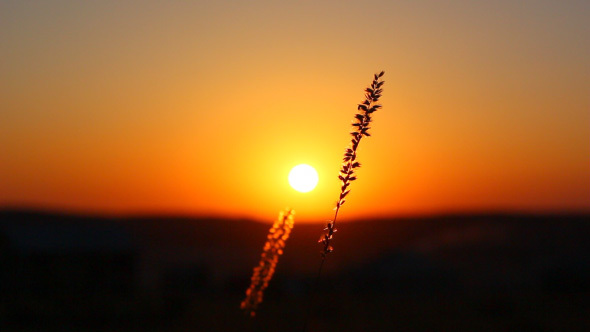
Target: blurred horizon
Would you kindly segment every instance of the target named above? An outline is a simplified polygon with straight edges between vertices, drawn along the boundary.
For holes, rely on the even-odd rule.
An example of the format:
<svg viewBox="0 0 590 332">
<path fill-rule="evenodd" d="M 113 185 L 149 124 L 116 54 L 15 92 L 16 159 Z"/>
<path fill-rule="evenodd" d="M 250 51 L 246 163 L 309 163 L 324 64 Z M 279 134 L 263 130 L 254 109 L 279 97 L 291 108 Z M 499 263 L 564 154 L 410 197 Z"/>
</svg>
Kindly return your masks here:
<svg viewBox="0 0 590 332">
<path fill-rule="evenodd" d="M 587 258 L 590 252 L 588 215 L 498 215 L 387 219 L 341 224 L 333 243 L 335 250 L 328 258 L 321 281 L 314 287 L 321 256 L 317 239 L 322 227 L 314 224 L 295 224 L 255 319 L 248 319 L 239 308 L 269 229 L 269 224 L 240 220 L 137 217 L 112 218 L 0 211 L 0 318 L 1 331 L 77 330 L 90 331 L 301 331 L 302 320 L 308 317 L 311 331 L 387 331 L 393 328 L 408 331 L 587 331 L 590 326 L 590 262 Z"/>
<path fill-rule="evenodd" d="M 208 220 L 245 221 L 271 225 L 277 217 L 278 213 L 267 218 L 255 218 L 248 216 L 213 214 L 205 214 L 174 212 L 161 212 L 129 211 L 122 213 L 112 213 L 101 211 L 66 209 L 25 206 L 0 206 L 0 213 L 49 216 L 73 218 L 97 218 L 110 220 L 123 219 L 168 219 Z M 523 218 L 534 217 L 575 217 L 590 216 L 590 210 L 563 210 L 541 211 L 511 210 L 505 210 L 439 211 L 428 213 L 377 215 L 360 216 L 353 218 L 342 218 L 341 223 L 358 223 L 388 220 L 400 220 L 450 218 L 474 218 L 481 217 L 486 218 L 519 217 Z M 301 223 L 321 226 L 325 224 L 327 218 L 315 220 L 303 220 Z M 298 223 L 296 210 L 295 212 L 295 224 Z"/>
</svg>

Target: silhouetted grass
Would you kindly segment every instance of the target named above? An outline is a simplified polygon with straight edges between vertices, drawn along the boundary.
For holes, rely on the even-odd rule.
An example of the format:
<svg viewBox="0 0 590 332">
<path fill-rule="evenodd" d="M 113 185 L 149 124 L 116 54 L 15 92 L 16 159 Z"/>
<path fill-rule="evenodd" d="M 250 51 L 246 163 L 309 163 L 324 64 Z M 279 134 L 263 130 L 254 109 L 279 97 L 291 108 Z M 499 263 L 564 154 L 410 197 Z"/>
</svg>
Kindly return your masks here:
<svg viewBox="0 0 590 332">
<path fill-rule="evenodd" d="M 358 112 L 355 116 L 353 124 L 354 130 L 350 133 L 352 138 L 344 153 L 343 162 L 338 177 L 341 182 L 341 191 L 335 207 L 334 219 L 328 221 L 323 235 L 319 241 L 323 246 L 321 253 L 322 257 L 317 279 L 319 279 L 327 254 L 333 251 L 331 241 L 336 230 L 336 222 L 340 209 L 344 204 L 347 196 L 350 192 L 350 184 L 357 179 L 355 172 L 361 165 L 357 160 L 357 149 L 363 137 L 371 136 L 369 132 L 372 114 L 382 107 L 378 102 L 381 96 L 383 83 L 382 77 L 384 73 L 382 70 L 379 74 L 375 74 L 371 86 L 365 89 L 365 100 L 356 107 Z M 282 255 L 284 247 L 293 226 L 293 210 L 287 210 L 280 213 L 278 219 L 270 230 L 258 265 L 254 270 L 250 285 L 246 293 L 246 297 L 241 304 L 241 308 L 254 317 L 258 306 L 263 300 L 263 294 L 275 271 L 279 256 Z"/>
<path fill-rule="evenodd" d="M 357 106 L 358 113 L 355 116 L 355 121 L 352 125 L 355 129 L 351 132 L 352 138 L 350 144 L 346 149 L 344 154 L 343 163 L 338 177 L 341 182 L 341 191 L 336 205 L 333 219 L 328 221 L 325 228 L 326 233 L 322 235 L 319 241 L 323 245 L 322 256 L 322 262 L 325 258 L 325 256 L 333 251 L 333 247 L 331 245 L 331 241 L 336 230 L 336 222 L 340 208 L 346 201 L 345 197 L 349 194 L 351 182 L 357 179 L 354 171 L 362 165 L 357 160 L 357 149 L 363 136 L 371 136 L 369 132 L 372 114 L 383 106 L 377 103 L 381 95 L 384 82 L 381 78 L 384 74 L 383 70 L 379 74 L 375 74 L 371 86 L 365 89 L 365 100 Z"/>
<path fill-rule="evenodd" d="M 279 257 L 283 252 L 286 243 L 294 224 L 293 216 L 295 210 L 287 209 L 280 212 L 278 218 L 269 231 L 258 266 L 254 268 L 253 274 L 250 285 L 246 292 L 246 297 L 241 303 L 240 307 L 252 316 L 255 316 L 256 310 L 258 306 L 263 300 L 263 294 L 274 274 Z"/>
<path fill-rule="evenodd" d="M 338 177 L 341 182 L 341 190 L 336 205 L 333 219 L 328 221 L 324 229 L 325 233 L 320 238 L 318 242 L 323 245 L 321 253 L 322 256 L 313 290 L 314 294 L 317 290 L 323 267 L 324 267 L 326 256 L 334 250 L 331 244 L 334 234 L 337 230 L 336 223 L 340 209 L 346 201 L 346 197 L 350 192 L 350 184 L 357 179 L 355 172 L 361 165 L 357 158 L 357 150 L 362 138 L 366 136 L 371 136 L 369 131 L 372 120 L 372 114 L 382 107 L 378 102 L 382 92 L 384 70 L 378 74 L 375 74 L 370 87 L 365 89 L 365 100 L 356 107 L 358 112 L 355 116 L 352 125 L 354 129 L 350 134 L 352 137 L 350 144 L 345 151 L 341 168 Z M 310 312 L 308 311 L 304 324 L 303 331 L 307 330 Z"/>
</svg>

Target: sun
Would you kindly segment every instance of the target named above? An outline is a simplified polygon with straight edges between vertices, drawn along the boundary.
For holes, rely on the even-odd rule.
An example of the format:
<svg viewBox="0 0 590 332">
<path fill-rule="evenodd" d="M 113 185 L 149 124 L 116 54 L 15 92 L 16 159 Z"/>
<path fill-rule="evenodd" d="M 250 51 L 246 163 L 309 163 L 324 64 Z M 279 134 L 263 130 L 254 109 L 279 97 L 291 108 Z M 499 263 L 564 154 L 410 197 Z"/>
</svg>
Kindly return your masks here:
<svg viewBox="0 0 590 332">
<path fill-rule="evenodd" d="M 311 166 L 306 164 L 301 164 L 292 168 L 288 176 L 288 180 L 290 185 L 297 191 L 304 193 L 308 192 L 314 189 L 317 184 L 319 179 L 317 171 Z"/>
</svg>

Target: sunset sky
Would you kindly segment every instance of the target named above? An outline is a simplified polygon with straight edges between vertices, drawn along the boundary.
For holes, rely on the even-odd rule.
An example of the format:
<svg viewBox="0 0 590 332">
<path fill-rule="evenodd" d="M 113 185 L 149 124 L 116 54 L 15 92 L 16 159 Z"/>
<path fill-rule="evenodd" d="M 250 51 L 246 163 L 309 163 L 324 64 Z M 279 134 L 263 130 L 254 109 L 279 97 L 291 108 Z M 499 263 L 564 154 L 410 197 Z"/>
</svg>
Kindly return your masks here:
<svg viewBox="0 0 590 332">
<path fill-rule="evenodd" d="M 375 114 L 371 138 L 362 140 L 358 155 L 363 166 L 339 217 L 350 220 L 364 217 L 487 211 L 515 211 L 538 212 L 590 211 L 590 2 L 586 1 L 307 1 L 233 1 L 4 1 L 0 2 L 0 206 L 37 208 L 106 214 L 153 213 L 242 217 L 273 221 L 278 211 L 287 206 L 297 210 L 296 221 L 323 221 L 330 217 L 339 192 L 338 171 L 355 110 L 373 73 L 386 70 L 382 109 Z M 290 168 L 304 162 L 317 168 L 320 180 L 316 189 L 308 193 L 295 192 L 286 181 Z"/>
</svg>

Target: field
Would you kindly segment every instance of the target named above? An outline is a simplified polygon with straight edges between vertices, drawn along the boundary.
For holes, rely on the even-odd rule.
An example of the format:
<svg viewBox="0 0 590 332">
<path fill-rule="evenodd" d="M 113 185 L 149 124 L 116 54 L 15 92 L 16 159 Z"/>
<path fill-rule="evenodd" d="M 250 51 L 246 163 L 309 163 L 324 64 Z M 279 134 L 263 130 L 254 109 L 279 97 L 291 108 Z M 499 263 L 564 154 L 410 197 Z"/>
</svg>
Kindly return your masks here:
<svg viewBox="0 0 590 332">
<path fill-rule="evenodd" d="M 320 258 L 321 246 L 316 243 L 323 227 L 318 224 L 296 224 L 256 318 L 251 319 L 238 309 L 270 224 L 253 221 L 170 217 L 143 217 L 105 218 L 25 211 L 3 211 L 0 215 L 1 294 L 0 321 L 2 331 L 72 330 L 99 331 L 301 331 L 304 320 L 309 319 L 308 331 L 585 331 L 590 328 L 590 225 L 587 215 L 471 215 L 360 221 L 340 224 L 338 235 L 334 241 L 336 251 L 329 256 L 318 288 L 314 292 L 314 281 Z"/>
</svg>

